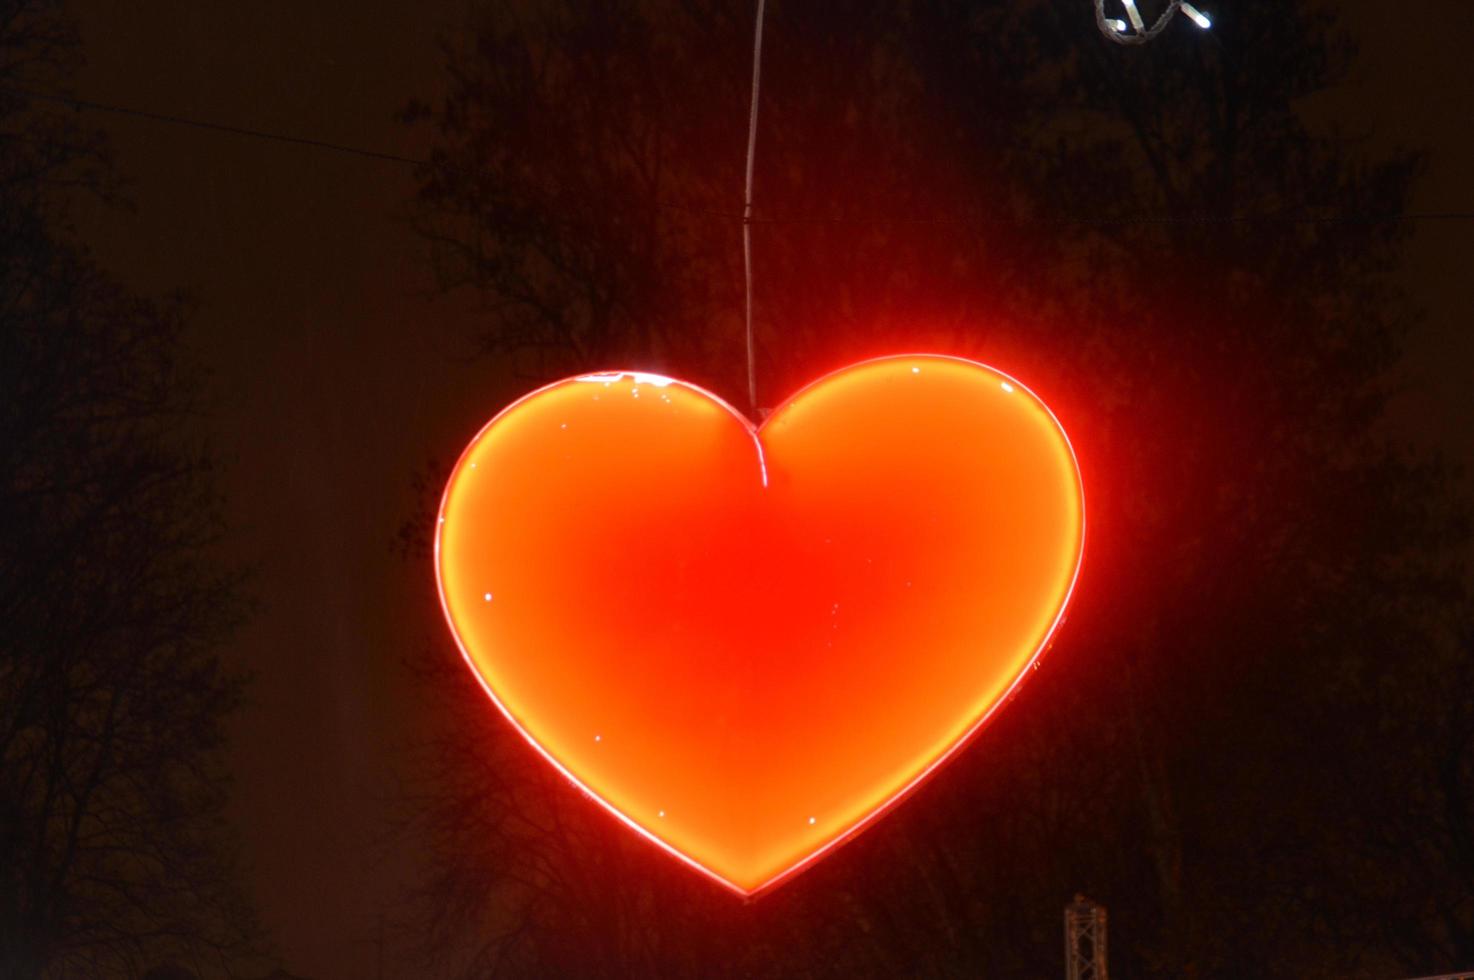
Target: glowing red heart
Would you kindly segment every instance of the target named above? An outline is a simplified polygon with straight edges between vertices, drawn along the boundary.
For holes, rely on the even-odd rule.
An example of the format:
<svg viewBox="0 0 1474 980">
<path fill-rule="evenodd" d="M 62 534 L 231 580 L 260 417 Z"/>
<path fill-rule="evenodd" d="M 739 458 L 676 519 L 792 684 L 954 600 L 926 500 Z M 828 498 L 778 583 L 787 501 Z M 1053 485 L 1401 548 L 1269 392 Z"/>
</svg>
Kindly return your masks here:
<svg viewBox="0 0 1474 980">
<path fill-rule="evenodd" d="M 1015 380 L 978 363 L 935 355 L 868 360 L 805 387 L 756 430 L 729 406 L 694 386 L 643 374 L 592 375 L 551 384 L 505 409 L 475 437 L 454 469 L 441 508 L 435 559 L 443 607 L 465 657 L 499 708 L 548 760 L 635 830 L 729 887 L 750 895 L 803 868 L 898 800 L 977 731 L 1021 681 L 1061 618 L 1078 569 L 1083 541 L 1083 502 L 1078 471 L 1068 440 L 1047 407 Z"/>
</svg>

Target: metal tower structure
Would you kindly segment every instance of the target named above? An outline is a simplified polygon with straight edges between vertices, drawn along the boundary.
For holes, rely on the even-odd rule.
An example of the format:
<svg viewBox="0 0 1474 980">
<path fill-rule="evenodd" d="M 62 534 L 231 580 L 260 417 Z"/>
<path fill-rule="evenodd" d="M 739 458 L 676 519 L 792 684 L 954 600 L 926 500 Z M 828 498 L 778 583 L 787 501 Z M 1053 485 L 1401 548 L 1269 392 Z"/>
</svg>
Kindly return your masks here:
<svg viewBox="0 0 1474 980">
<path fill-rule="evenodd" d="M 1105 907 L 1078 893 L 1064 909 L 1066 980 L 1108 980 L 1107 965 L 1107 916 Z"/>
</svg>

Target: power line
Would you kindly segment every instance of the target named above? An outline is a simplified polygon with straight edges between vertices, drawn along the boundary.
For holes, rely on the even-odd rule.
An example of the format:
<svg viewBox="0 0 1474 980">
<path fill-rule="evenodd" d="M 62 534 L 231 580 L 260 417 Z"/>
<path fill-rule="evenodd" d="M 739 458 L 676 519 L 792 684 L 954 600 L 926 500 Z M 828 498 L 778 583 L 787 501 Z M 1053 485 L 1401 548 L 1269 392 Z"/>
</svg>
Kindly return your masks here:
<svg viewBox="0 0 1474 980">
<path fill-rule="evenodd" d="M 87 110 L 260 140 L 307 147 L 369 159 L 418 167 L 435 166 L 435 161 L 314 138 L 295 136 L 235 125 L 77 98 L 58 94 L 3 87 L 0 93 L 20 98 L 63 105 L 78 111 Z M 704 214 L 738 220 L 741 216 L 735 213 L 658 201 L 655 206 L 661 209 Z M 450 166 L 451 171 L 476 175 L 485 172 Z"/>
<path fill-rule="evenodd" d="M 316 148 L 365 158 L 411 165 L 425 165 L 427 161 L 385 152 L 312 138 L 292 136 L 256 129 L 134 108 L 102 103 L 56 94 L 43 93 L 6 87 L 0 90 L 4 94 L 32 100 L 64 105 L 77 110 L 90 110 L 257 139 Z"/>
<path fill-rule="evenodd" d="M 1263 224 L 1303 225 L 1336 224 L 1348 225 L 1416 221 L 1474 221 L 1474 209 L 1441 209 L 1380 214 L 1318 215 L 1289 213 L 1225 215 L 1209 214 L 1151 215 L 1146 214 L 1097 217 L 1067 216 L 942 216 L 882 214 L 842 217 L 790 215 L 746 216 L 751 225 L 835 224 L 840 225 L 924 225 L 980 227 L 1002 225 L 1108 226 L 1113 225 L 1208 225 Z M 486 173 L 439 162 L 314 138 L 291 135 L 61 95 L 0 86 L 0 94 L 63 105 L 78 110 L 88 110 L 248 138 L 306 147 L 414 167 L 442 166 L 457 173 L 478 174 Z M 746 219 L 741 212 L 657 200 L 651 204 L 657 209 L 703 215 L 739 223 Z"/>
</svg>

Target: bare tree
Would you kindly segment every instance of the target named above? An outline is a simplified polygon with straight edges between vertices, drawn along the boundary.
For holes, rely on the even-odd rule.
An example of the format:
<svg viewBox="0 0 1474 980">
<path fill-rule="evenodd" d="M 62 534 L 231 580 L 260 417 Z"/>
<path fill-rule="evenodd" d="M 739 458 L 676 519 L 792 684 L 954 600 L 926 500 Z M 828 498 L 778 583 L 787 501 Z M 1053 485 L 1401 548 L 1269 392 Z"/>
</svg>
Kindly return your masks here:
<svg viewBox="0 0 1474 980">
<path fill-rule="evenodd" d="M 220 815 L 227 785 L 221 753 L 224 721 L 240 700 L 242 677 L 222 665 L 217 645 L 242 613 L 238 575 L 211 557 L 220 527 L 209 458 L 199 443 L 197 404 L 180 351 L 181 307 L 141 300 L 115 285 L 65 233 L 65 195 L 78 189 L 110 191 L 101 144 L 65 116 L 33 112 L 15 90 L 63 83 L 76 40 L 54 3 L 0 2 L 0 392 L 0 794 L 0 973 L 8 977 L 136 976 L 166 957 L 214 972 L 245 950 L 253 920 L 232 885 L 229 846 Z"/>
<path fill-rule="evenodd" d="M 1370 964 L 1416 966 L 1415 948 L 1465 941 L 1469 886 L 1440 873 L 1438 908 L 1423 903 L 1400 861 L 1422 848 L 1427 866 L 1458 856 L 1467 812 L 1467 725 L 1450 681 L 1469 651 L 1446 642 L 1459 579 L 1449 559 L 1467 538 L 1447 506 L 1447 476 L 1388 450 L 1374 433 L 1410 308 L 1391 280 L 1415 155 L 1370 158 L 1305 123 L 1296 101 L 1333 83 L 1349 54 L 1326 10 L 1311 4 L 1222 10 L 1213 33 L 1128 51 L 1101 41 L 1089 12 L 1059 3 L 959 2 L 780 6 L 769 11 L 757 177 L 759 370 L 769 399 L 832 366 L 904 343 L 1006 360 L 1057 402 L 1083 462 L 1091 518 L 1086 569 L 1059 646 L 1015 704 L 946 774 L 843 851 L 750 908 L 688 880 L 541 771 L 445 647 L 433 648 L 429 687 L 444 725 L 424 795 L 415 800 L 435 853 L 421 907 L 435 944 L 467 943 L 463 975 L 979 975 L 1026 978 L 1060 971 L 1056 910 L 1082 888 L 1131 926 L 1112 945 L 1121 973 L 1158 977 L 1329 976 Z M 450 59 L 450 97 L 413 113 L 436 126 L 440 143 L 421 187 L 422 225 L 450 286 L 480 289 L 488 308 L 487 354 L 522 360 L 540 378 L 607 366 L 658 366 L 729 392 L 741 391 L 737 198 L 748 79 L 751 5 L 692 2 L 502 5 Z M 1393 729 L 1407 748 L 1423 697 L 1446 752 L 1413 769 L 1382 744 L 1374 783 L 1356 753 Z M 1317 895 L 1335 883 L 1362 911 L 1331 924 Z M 1368 826 L 1400 827 L 1386 843 L 1365 837 Z"/>
</svg>

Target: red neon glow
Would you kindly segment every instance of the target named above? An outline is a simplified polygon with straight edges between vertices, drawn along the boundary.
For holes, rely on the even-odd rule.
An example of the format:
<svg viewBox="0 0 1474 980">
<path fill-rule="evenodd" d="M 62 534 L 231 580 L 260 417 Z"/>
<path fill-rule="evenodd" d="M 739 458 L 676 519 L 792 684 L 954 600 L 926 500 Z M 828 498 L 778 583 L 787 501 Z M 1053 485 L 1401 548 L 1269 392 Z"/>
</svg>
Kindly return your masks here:
<svg viewBox="0 0 1474 980">
<path fill-rule="evenodd" d="M 528 395 L 496 416 L 467 447 L 446 485 L 436 540 L 436 571 L 443 609 L 466 660 L 500 710 L 547 760 L 632 828 L 688 864 L 745 896 L 765 889 L 810 864 L 904 796 L 978 730 L 1022 681 L 1063 616 L 1080 565 L 1085 516 L 1078 467 L 1064 431 L 1045 405 L 1018 381 L 980 363 L 928 354 L 865 361 L 815 382 L 781 405 L 759 430 L 713 395 L 681 382 L 645 374 L 599 374 L 561 381 Z"/>
</svg>

